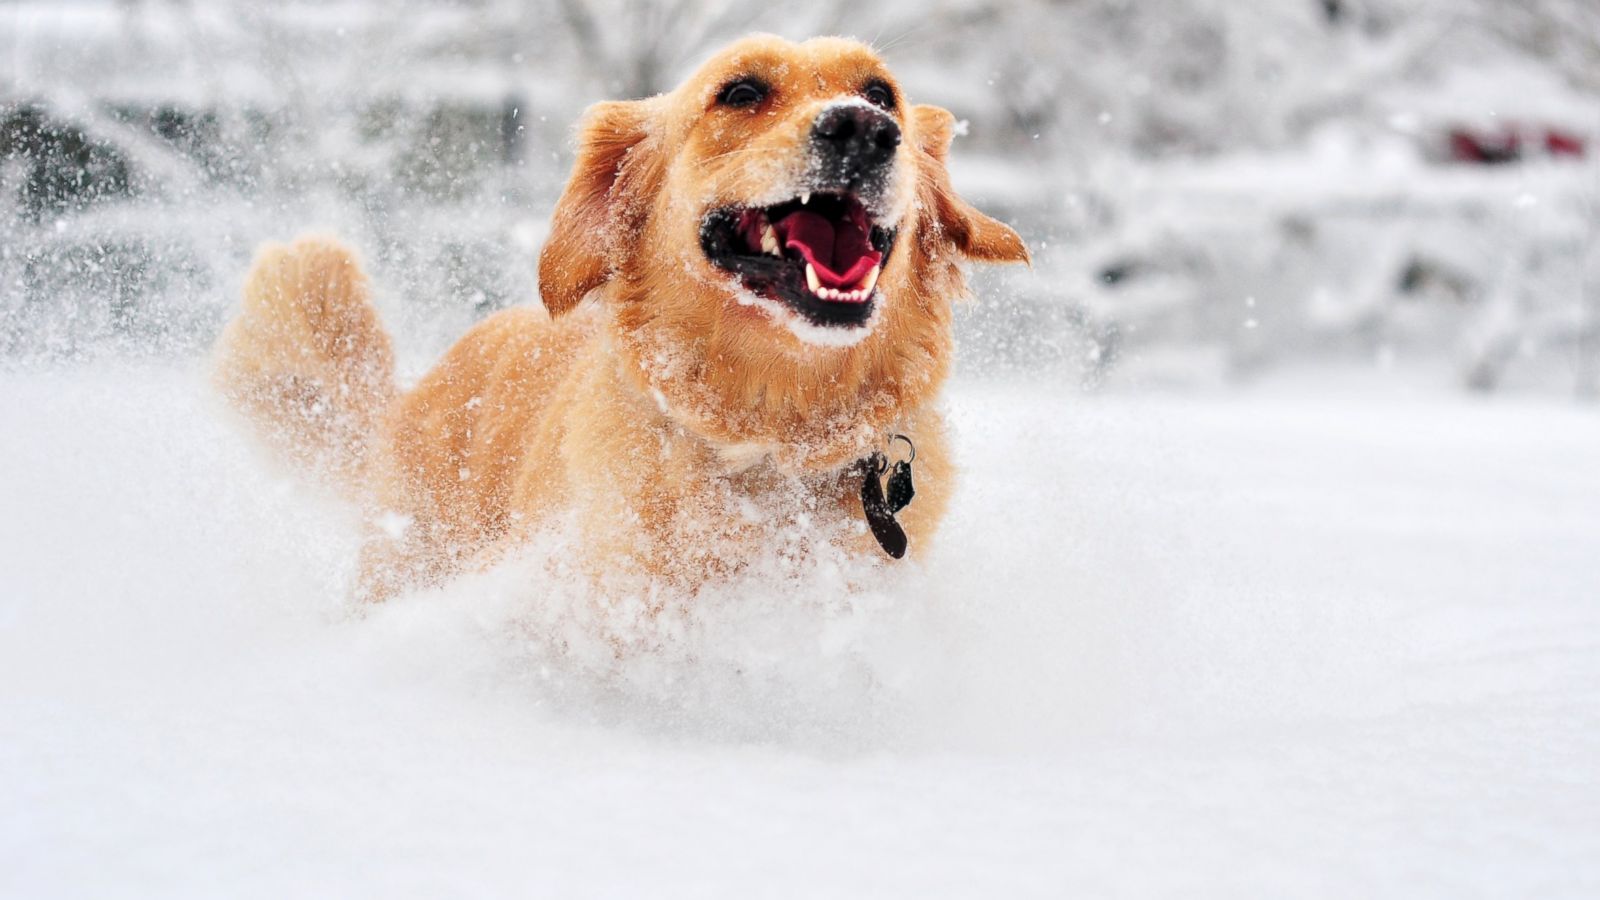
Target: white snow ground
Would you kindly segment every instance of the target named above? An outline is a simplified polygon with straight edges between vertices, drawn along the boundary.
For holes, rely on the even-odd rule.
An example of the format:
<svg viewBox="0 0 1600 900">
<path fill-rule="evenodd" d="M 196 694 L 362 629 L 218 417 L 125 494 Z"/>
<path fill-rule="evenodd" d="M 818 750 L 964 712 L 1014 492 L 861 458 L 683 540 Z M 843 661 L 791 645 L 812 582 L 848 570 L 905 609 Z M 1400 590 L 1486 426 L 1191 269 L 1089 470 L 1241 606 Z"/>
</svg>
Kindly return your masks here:
<svg viewBox="0 0 1600 900">
<path fill-rule="evenodd" d="M 965 384 L 950 397 L 967 477 L 941 543 L 926 564 L 866 573 L 825 565 L 783 584 L 734 586 L 624 663 L 609 663 L 585 627 L 581 592 L 531 554 L 529 559 L 356 616 L 342 599 L 353 547 L 345 514 L 274 474 L 206 398 L 195 369 L 113 367 L 0 375 L 0 897 L 59 896 L 883 896 L 1600 896 L 1600 414 L 1563 401 L 1358 388 L 1339 380 L 1241 392 L 1091 397 L 1034 386 Z M 848 602 L 834 588 L 848 577 L 868 587 Z M 546 637 L 564 628 L 572 649 L 554 654 Z"/>
</svg>

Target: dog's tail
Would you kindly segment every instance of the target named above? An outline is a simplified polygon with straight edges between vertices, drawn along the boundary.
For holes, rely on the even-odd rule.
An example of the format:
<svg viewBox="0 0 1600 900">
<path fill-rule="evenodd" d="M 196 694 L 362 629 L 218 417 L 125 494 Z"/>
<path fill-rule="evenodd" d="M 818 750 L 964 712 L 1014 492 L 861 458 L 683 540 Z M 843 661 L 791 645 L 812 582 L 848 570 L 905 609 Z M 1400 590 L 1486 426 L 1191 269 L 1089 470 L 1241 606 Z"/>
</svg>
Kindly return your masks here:
<svg viewBox="0 0 1600 900">
<path fill-rule="evenodd" d="M 341 486 L 355 492 L 363 479 L 372 443 L 395 393 L 391 345 L 370 302 L 368 282 L 352 251 L 332 238 L 301 237 L 291 245 L 269 244 L 261 248 L 245 283 L 240 312 L 221 334 L 216 349 L 215 383 L 227 399 L 243 411 L 266 440 L 298 468 L 335 479 Z"/>
</svg>

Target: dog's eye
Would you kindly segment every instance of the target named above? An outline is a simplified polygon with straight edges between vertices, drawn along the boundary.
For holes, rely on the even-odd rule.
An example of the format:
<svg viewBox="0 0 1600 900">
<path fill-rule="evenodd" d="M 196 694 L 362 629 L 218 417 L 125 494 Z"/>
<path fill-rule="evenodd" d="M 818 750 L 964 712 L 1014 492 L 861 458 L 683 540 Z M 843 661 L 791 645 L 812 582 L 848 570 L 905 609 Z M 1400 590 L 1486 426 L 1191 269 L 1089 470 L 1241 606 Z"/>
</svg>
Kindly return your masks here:
<svg viewBox="0 0 1600 900">
<path fill-rule="evenodd" d="M 872 81 L 867 84 L 863 91 L 863 96 L 871 103 L 884 109 L 893 109 L 895 105 L 895 98 L 892 89 L 882 82 L 878 81 Z"/>
<path fill-rule="evenodd" d="M 752 77 L 745 77 L 729 82 L 718 93 L 717 102 L 722 105 L 737 107 L 749 107 L 759 103 L 766 98 L 770 90 L 764 82 Z"/>
</svg>

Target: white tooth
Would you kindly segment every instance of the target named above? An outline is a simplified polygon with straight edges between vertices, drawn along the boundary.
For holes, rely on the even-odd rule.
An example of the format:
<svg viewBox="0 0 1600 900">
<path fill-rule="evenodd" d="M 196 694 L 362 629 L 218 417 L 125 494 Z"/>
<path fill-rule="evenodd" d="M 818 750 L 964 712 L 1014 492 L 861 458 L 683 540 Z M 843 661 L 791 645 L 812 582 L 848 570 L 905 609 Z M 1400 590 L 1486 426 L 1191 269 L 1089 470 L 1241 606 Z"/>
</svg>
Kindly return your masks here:
<svg viewBox="0 0 1600 900">
<path fill-rule="evenodd" d="M 808 205 L 810 197 L 810 192 L 805 192 L 800 195 L 800 201 L 802 205 Z"/>
<path fill-rule="evenodd" d="M 815 294 L 819 294 L 821 290 L 820 281 L 812 265 L 808 262 L 805 269 L 805 274 L 810 291 Z"/>
<path fill-rule="evenodd" d="M 774 229 L 770 224 L 764 226 L 761 235 L 761 247 L 764 252 L 776 256 L 781 255 Z"/>
<path fill-rule="evenodd" d="M 869 272 L 865 280 L 864 285 L 860 288 L 860 292 L 865 295 L 871 293 L 875 287 L 877 281 L 881 270 L 881 265 L 875 265 Z"/>
</svg>

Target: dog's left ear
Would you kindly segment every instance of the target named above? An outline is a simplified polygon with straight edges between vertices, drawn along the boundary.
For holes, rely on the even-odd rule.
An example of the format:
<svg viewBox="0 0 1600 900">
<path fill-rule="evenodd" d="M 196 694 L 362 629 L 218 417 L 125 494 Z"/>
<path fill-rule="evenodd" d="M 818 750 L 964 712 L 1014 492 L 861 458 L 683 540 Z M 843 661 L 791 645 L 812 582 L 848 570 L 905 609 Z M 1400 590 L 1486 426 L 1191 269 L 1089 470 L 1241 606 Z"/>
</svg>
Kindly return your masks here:
<svg viewBox="0 0 1600 900">
<path fill-rule="evenodd" d="M 644 220 L 659 177 L 660 154 L 652 130 L 652 106 L 649 100 L 604 102 L 593 105 L 584 115 L 575 166 L 552 216 L 551 228 L 539 259 L 539 289 L 546 309 L 555 317 L 572 309 L 592 290 L 604 284 L 613 274 L 619 253 Z"/>
<path fill-rule="evenodd" d="M 938 237 L 947 242 L 969 259 L 984 262 L 1022 262 L 1031 265 L 1031 257 L 1021 238 L 1008 226 L 983 214 L 958 196 L 951 185 L 946 166 L 949 148 L 955 133 L 956 118 L 945 109 L 930 105 L 916 105 L 911 112 L 918 145 L 919 179 L 919 195 L 924 206 L 923 229 L 936 228 Z"/>
</svg>

